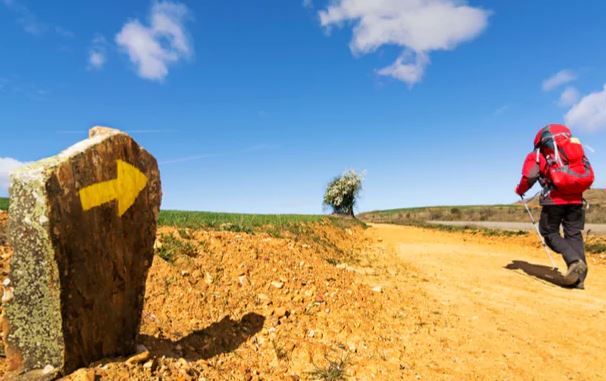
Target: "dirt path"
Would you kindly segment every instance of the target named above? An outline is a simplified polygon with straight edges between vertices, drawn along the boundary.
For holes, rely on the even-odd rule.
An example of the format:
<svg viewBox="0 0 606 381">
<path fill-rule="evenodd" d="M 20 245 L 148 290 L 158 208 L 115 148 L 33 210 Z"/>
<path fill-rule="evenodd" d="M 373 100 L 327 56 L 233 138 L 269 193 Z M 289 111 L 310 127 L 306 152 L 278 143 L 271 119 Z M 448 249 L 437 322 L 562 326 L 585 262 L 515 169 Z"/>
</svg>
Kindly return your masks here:
<svg viewBox="0 0 606 381">
<path fill-rule="evenodd" d="M 416 282 L 419 294 L 424 295 L 424 301 L 415 307 L 418 315 L 435 316 L 426 333 L 411 335 L 405 354 L 418 379 L 471 380 L 606 380 L 606 265 L 590 263 L 590 274 L 584 291 L 564 289 L 548 281 L 551 277 L 547 268 L 540 266 L 548 263 L 544 253 L 530 241 L 521 239 L 521 243 L 509 238 L 493 238 L 390 225 L 373 225 L 369 233 L 377 238 L 385 249 L 380 266 L 415 269 L 393 275 L 386 283 L 410 293 L 410 288 L 402 289 L 401 284 Z"/>
</svg>

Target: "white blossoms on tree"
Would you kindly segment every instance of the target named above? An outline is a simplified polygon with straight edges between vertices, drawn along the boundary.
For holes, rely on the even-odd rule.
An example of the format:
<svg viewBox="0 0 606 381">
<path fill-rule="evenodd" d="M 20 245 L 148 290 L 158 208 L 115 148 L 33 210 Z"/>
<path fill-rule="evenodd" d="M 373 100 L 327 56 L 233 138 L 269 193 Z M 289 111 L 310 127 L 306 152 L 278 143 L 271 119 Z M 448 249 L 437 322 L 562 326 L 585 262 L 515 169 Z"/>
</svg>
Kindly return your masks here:
<svg viewBox="0 0 606 381">
<path fill-rule="evenodd" d="M 328 185 L 325 192 L 323 202 L 325 206 L 332 208 L 335 214 L 347 215 L 354 216 L 354 207 L 362 187 L 363 174 L 358 174 L 353 170 L 349 170 L 342 175 L 333 179 Z"/>
</svg>

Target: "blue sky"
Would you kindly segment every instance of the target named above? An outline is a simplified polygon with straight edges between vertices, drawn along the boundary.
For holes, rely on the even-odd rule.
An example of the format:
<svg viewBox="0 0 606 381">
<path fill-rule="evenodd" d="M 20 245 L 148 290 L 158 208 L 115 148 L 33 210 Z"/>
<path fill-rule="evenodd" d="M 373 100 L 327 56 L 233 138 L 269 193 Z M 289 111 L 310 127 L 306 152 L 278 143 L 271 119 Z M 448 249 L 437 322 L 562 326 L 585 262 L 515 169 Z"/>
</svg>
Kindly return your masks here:
<svg viewBox="0 0 606 381">
<path fill-rule="evenodd" d="M 596 151 L 589 154 L 597 174 L 597 187 L 605 187 L 606 151 L 606 52 L 604 48 L 606 3 L 600 0 L 527 2 L 426 0 L 246 1 L 240 0 L 164 2 L 137 1 L 55 2 L 0 0 L 0 194 L 6 194 L 6 172 L 17 164 L 51 156 L 83 138 L 92 125 L 107 125 L 127 131 L 159 160 L 163 184 L 163 208 L 243 212 L 320 213 L 323 188 L 332 177 L 350 168 L 366 171 L 365 186 L 359 206 L 359 211 L 421 205 L 497 203 L 514 202 L 513 189 L 536 131 L 546 123 L 567 121 L 579 137 Z"/>
</svg>

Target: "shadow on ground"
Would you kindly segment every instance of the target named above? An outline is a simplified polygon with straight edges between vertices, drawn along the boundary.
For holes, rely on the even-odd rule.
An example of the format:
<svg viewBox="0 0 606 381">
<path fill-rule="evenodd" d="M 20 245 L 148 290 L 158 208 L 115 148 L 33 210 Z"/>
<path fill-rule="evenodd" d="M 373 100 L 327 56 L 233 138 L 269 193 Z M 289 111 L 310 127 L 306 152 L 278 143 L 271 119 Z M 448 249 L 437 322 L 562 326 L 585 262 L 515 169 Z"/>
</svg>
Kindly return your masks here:
<svg viewBox="0 0 606 381">
<path fill-rule="evenodd" d="M 248 313 L 239 320 L 233 320 L 228 316 L 217 322 L 213 323 L 209 326 L 201 330 L 195 331 L 177 341 L 146 335 L 140 335 L 140 342 L 148 348 L 152 356 L 157 357 L 163 356 L 175 358 L 183 358 L 189 361 L 196 361 L 202 359 L 209 359 L 217 355 L 234 351 L 243 343 L 262 329 L 266 318 L 256 313 Z"/>
<path fill-rule="evenodd" d="M 569 287 L 564 284 L 564 280 L 563 276 L 559 271 L 552 268 L 548 266 L 533 264 L 529 263 L 525 261 L 514 260 L 509 264 L 504 267 L 510 270 L 523 270 L 526 274 L 548 282 L 561 287 Z"/>
</svg>

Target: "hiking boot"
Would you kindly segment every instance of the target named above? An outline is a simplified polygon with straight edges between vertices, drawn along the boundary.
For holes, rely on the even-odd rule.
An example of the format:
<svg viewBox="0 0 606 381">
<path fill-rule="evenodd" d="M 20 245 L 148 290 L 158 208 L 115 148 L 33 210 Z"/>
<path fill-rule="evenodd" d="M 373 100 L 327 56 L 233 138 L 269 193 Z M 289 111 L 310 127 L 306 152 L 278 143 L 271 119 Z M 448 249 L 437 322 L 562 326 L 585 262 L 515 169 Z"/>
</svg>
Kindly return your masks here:
<svg viewBox="0 0 606 381">
<path fill-rule="evenodd" d="M 585 265 L 585 271 L 581 274 L 579 276 L 579 280 L 576 286 L 576 288 L 580 289 L 584 289 L 584 282 L 587 276 L 588 270 L 587 265 Z"/>
<path fill-rule="evenodd" d="M 574 262 L 569 266 L 566 274 L 563 278 L 563 285 L 568 287 L 575 286 L 582 289 L 584 288 L 584 280 L 586 276 L 587 272 L 587 265 L 581 260 L 579 260 Z"/>
</svg>

